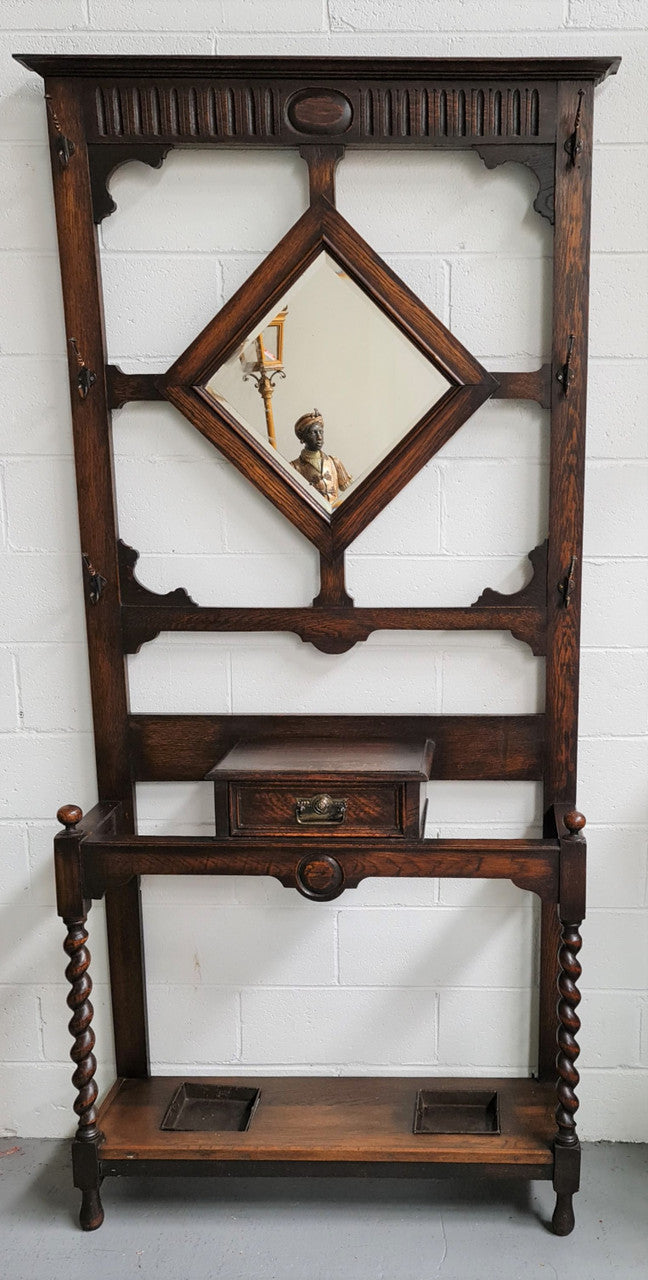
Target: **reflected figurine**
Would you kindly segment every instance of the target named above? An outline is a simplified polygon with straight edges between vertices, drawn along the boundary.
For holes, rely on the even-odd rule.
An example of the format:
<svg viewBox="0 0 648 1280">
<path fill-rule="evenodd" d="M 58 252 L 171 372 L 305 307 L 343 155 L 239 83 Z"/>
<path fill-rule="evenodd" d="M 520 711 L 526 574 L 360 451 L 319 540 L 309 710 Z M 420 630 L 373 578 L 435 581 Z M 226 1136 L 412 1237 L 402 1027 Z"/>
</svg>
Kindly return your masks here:
<svg viewBox="0 0 648 1280">
<path fill-rule="evenodd" d="M 299 457 L 290 463 L 300 475 L 335 507 L 339 501 L 339 493 L 347 489 L 352 482 L 352 478 L 339 459 L 325 453 L 323 448 L 324 425 L 322 415 L 315 409 L 301 416 L 294 425 L 295 434 L 302 443 L 303 447 Z"/>
</svg>

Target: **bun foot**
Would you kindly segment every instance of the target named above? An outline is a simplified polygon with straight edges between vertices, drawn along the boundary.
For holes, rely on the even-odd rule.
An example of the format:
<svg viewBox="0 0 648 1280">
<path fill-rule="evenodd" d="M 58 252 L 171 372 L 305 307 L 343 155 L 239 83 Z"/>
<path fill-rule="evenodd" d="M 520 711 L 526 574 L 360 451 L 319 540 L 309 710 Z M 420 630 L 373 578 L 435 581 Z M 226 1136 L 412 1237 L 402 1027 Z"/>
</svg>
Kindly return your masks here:
<svg viewBox="0 0 648 1280">
<path fill-rule="evenodd" d="M 98 1189 L 83 1191 L 79 1220 L 81 1226 L 84 1231 L 92 1231 L 98 1229 L 102 1224 L 104 1220 L 104 1213 Z"/>
<path fill-rule="evenodd" d="M 552 1228 L 554 1233 L 558 1236 L 566 1236 L 572 1232 L 575 1224 L 573 1208 L 573 1195 L 570 1193 L 558 1193 L 556 1197 L 556 1204 L 552 1220 Z"/>
</svg>

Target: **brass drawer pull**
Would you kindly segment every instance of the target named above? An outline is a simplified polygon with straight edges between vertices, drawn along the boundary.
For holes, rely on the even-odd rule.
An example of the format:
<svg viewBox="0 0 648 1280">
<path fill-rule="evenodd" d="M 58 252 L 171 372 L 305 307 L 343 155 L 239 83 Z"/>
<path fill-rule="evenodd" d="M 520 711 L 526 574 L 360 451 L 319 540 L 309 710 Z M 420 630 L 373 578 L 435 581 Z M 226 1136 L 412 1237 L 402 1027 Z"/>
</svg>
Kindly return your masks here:
<svg viewBox="0 0 648 1280">
<path fill-rule="evenodd" d="M 295 806 L 295 815 L 298 824 L 340 824 L 345 821 L 347 810 L 347 801 L 343 799 L 334 799 L 326 794 L 320 794 L 308 799 L 297 799 Z"/>
</svg>

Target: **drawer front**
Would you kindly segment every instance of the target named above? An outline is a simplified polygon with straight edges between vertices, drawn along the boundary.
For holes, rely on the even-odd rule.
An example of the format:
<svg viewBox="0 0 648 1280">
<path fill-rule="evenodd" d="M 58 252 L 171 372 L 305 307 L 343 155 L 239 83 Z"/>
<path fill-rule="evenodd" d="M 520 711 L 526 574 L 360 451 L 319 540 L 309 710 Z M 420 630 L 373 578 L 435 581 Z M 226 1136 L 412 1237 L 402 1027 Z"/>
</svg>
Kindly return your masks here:
<svg viewBox="0 0 648 1280">
<path fill-rule="evenodd" d="M 362 835 L 402 836 L 404 832 L 404 787 L 400 783 L 379 784 L 372 786 L 347 785 L 343 782 L 331 785 L 329 790 L 308 785 L 280 784 L 264 787 L 243 783 L 230 783 L 230 831 L 232 835 L 278 834 L 309 838 L 321 835 L 328 839 Z"/>
</svg>

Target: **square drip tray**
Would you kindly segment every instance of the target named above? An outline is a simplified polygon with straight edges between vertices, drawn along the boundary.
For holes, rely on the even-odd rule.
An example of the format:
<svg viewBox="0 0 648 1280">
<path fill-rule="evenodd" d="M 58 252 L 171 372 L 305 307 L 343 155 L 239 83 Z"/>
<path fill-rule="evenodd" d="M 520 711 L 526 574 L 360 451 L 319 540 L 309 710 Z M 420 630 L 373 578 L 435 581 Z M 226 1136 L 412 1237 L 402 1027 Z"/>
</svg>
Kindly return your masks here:
<svg viewBox="0 0 648 1280">
<path fill-rule="evenodd" d="M 496 1091 L 456 1090 L 430 1090 L 418 1090 L 416 1098 L 413 1132 L 423 1134 L 500 1134 L 498 1095 Z"/>
<path fill-rule="evenodd" d="M 197 1132 L 242 1131 L 248 1128 L 260 1097 L 260 1090 L 254 1088 L 184 1082 L 176 1089 L 160 1126 L 162 1130 Z"/>
</svg>

